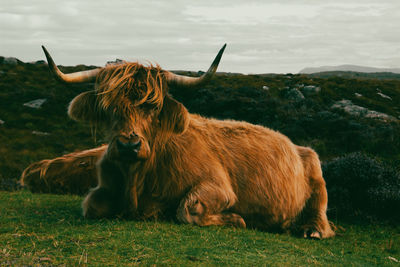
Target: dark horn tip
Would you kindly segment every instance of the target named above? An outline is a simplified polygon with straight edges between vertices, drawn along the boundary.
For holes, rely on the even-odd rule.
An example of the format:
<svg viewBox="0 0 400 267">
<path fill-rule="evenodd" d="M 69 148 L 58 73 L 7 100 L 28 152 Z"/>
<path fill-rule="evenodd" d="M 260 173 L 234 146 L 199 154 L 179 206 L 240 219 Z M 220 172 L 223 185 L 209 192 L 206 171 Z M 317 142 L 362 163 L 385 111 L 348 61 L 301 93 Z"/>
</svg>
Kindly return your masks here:
<svg viewBox="0 0 400 267">
<path fill-rule="evenodd" d="M 211 65 L 208 71 L 207 72 L 214 74 L 216 71 L 223 54 L 225 49 L 227 45 L 226 43 L 225 43 L 218 53 Z"/>
<path fill-rule="evenodd" d="M 48 52 L 44 45 L 40 46 L 42 47 L 42 49 L 47 56 Z"/>
<path fill-rule="evenodd" d="M 49 65 L 52 64 L 50 65 L 55 65 L 52 59 L 52 58 L 46 48 L 42 45 L 43 52 L 45 53 L 46 58 Z"/>
<path fill-rule="evenodd" d="M 226 42 L 220 50 L 217 56 L 217 57 L 221 57 L 227 45 Z"/>
</svg>

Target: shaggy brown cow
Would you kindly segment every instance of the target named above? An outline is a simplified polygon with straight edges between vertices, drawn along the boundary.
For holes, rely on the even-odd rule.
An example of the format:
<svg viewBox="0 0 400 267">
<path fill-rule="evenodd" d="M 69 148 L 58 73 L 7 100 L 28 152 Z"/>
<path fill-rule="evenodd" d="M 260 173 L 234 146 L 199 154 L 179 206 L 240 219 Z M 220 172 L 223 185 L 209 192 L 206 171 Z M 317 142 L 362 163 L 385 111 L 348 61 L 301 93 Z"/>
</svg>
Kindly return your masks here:
<svg viewBox="0 0 400 267">
<path fill-rule="evenodd" d="M 68 110 L 69 116 L 75 120 L 92 123 L 105 130 L 110 141 L 106 151 L 99 149 L 97 156 L 101 158 L 97 165 L 98 186 L 90 191 L 83 202 L 83 213 L 85 217 L 94 218 L 120 216 L 138 218 L 147 218 L 174 215 L 180 222 L 201 225 L 232 225 L 238 227 L 246 227 L 246 222 L 264 228 L 301 229 L 305 237 L 326 238 L 334 235 L 326 216 L 327 204 L 327 193 L 318 157 L 312 149 L 295 145 L 285 136 L 267 128 L 239 121 L 210 119 L 188 112 L 185 107 L 168 94 L 168 87 L 174 86 L 183 89 L 206 83 L 215 72 L 226 45 L 224 45 L 208 71 L 199 78 L 180 76 L 153 66 L 146 66 L 136 63 L 125 63 L 78 73 L 64 74 L 55 65 L 48 52 L 44 49 L 50 67 L 57 78 L 65 82 L 86 82 L 96 80 L 95 90 L 82 93 L 73 99 Z"/>
</svg>

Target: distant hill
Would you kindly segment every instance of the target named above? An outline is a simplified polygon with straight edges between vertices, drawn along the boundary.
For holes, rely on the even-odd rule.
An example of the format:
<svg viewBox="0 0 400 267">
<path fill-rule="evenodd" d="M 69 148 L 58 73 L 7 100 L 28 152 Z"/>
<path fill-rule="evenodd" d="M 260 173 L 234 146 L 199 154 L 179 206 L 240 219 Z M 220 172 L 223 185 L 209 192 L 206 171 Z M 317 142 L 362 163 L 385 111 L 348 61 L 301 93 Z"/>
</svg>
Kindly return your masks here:
<svg viewBox="0 0 400 267">
<path fill-rule="evenodd" d="M 383 72 L 388 73 L 393 73 L 400 74 L 400 68 L 378 68 L 361 66 L 353 65 L 340 65 L 338 66 L 330 66 L 312 67 L 308 67 L 303 69 L 298 73 L 303 74 L 310 74 L 322 72 L 344 71 L 356 72 L 365 73 L 379 73 Z"/>
<path fill-rule="evenodd" d="M 368 73 L 362 72 L 342 71 L 329 71 L 325 72 L 321 72 L 309 74 L 303 74 L 310 77 L 324 78 L 337 77 L 355 79 L 383 79 L 383 80 L 387 79 L 391 79 L 400 80 L 400 74 L 390 72 L 386 72 Z"/>
</svg>

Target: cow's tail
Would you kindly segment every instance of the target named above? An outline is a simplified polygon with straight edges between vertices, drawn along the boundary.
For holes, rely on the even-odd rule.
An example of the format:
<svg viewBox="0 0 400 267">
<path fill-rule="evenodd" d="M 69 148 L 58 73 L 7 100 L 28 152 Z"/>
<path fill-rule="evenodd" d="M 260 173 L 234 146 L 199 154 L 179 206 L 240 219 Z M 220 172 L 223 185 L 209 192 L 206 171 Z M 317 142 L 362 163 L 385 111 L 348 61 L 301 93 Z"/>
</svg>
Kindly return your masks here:
<svg viewBox="0 0 400 267">
<path fill-rule="evenodd" d="M 37 193 L 77 194 L 80 195 L 87 193 L 90 188 L 97 185 L 97 179 L 96 164 L 107 148 L 107 146 L 103 146 L 96 148 L 73 153 L 52 159 L 47 159 L 33 163 L 26 168 L 21 175 L 20 184 L 26 187 L 31 191 Z"/>
</svg>

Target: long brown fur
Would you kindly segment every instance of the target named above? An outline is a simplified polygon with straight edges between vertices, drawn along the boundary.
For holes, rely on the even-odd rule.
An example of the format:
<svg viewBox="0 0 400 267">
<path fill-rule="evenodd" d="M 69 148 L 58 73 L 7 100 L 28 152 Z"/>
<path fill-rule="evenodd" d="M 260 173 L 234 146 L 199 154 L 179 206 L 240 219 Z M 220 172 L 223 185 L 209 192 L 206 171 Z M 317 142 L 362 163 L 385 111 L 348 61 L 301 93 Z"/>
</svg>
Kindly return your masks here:
<svg viewBox="0 0 400 267">
<path fill-rule="evenodd" d="M 100 72 L 97 78 L 96 89 L 98 95 L 100 95 L 99 100 L 99 104 L 102 109 L 117 113 L 127 119 L 134 117 L 135 111 L 135 107 L 139 106 L 145 103 L 155 109 L 161 109 L 165 93 L 160 66 L 153 67 L 151 64 L 149 68 L 137 63 L 127 63 L 122 65 L 112 66 L 112 65 L 105 68 Z"/>
<path fill-rule="evenodd" d="M 96 164 L 107 148 L 107 146 L 102 146 L 97 148 L 68 154 L 54 159 L 48 159 L 33 163 L 24 170 L 21 176 L 20 183 L 31 191 L 37 193 L 75 194 L 80 195 L 86 194 L 90 188 L 97 185 L 97 181 Z"/>
<path fill-rule="evenodd" d="M 285 230 L 301 229 L 308 238 L 326 238 L 334 235 L 326 217 L 327 194 L 318 156 L 312 149 L 295 145 L 285 136 L 267 128 L 238 121 L 209 119 L 188 112 L 184 106 L 169 96 L 162 69 L 150 66 L 146 67 L 136 63 L 128 63 L 123 65 L 106 67 L 98 76 L 95 91 L 83 93 L 71 101 L 68 114 L 76 120 L 91 122 L 106 130 L 111 142 L 97 164 L 98 186 L 90 191 L 83 203 L 84 216 L 94 218 L 119 216 L 142 218 L 173 216 L 183 223 L 193 223 L 201 226 L 214 225 L 232 225 L 238 227 L 253 225 L 268 229 L 277 228 Z M 130 157 L 122 157 L 123 151 L 117 146 L 120 139 L 128 140 L 134 135 L 141 143 L 140 151 Z"/>
</svg>

